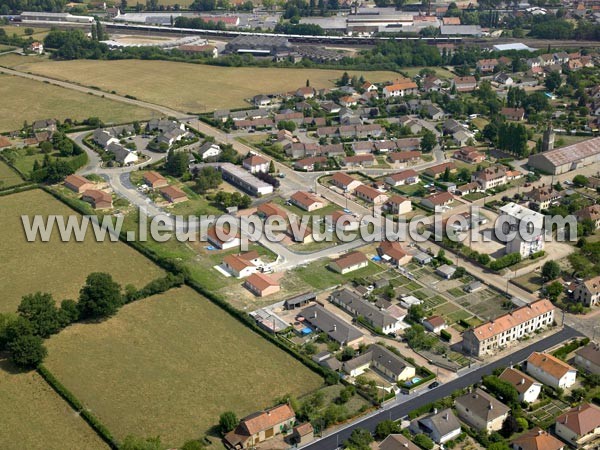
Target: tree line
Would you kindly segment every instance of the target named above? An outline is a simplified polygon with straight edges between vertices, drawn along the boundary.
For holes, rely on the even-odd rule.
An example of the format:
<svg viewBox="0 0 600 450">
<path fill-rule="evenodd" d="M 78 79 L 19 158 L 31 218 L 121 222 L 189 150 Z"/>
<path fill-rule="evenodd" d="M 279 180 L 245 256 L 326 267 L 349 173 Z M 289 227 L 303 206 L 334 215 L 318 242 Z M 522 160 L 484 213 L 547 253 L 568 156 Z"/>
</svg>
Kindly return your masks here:
<svg viewBox="0 0 600 450">
<path fill-rule="evenodd" d="M 0 351 L 7 351 L 12 362 L 21 369 L 32 369 L 42 363 L 47 354 L 43 341 L 73 323 L 81 321 L 101 321 L 115 314 L 124 304 L 164 292 L 174 287 L 183 285 L 184 275 L 168 273 L 164 278 L 155 279 L 139 290 L 129 284 L 124 289 L 107 273 L 96 272 L 89 275 L 79 293 L 78 302 L 67 298 L 57 305 L 52 295 L 48 293 L 38 292 L 24 296 L 17 310 L 17 314 L 0 314 Z"/>
</svg>

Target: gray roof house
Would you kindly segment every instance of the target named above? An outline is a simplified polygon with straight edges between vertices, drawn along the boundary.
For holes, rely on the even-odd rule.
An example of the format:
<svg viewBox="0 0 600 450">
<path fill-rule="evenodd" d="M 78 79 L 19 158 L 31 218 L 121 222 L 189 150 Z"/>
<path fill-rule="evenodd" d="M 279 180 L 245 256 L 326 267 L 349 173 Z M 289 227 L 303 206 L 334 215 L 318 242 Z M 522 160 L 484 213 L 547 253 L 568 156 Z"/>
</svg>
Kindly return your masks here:
<svg viewBox="0 0 600 450">
<path fill-rule="evenodd" d="M 510 411 L 510 408 L 479 388 L 477 388 L 474 392 L 468 393 L 460 397 L 455 400 L 455 407 L 458 413 L 459 418 L 471 426 L 478 430 L 484 430 L 488 432 L 496 431 L 500 430 Z"/>
<path fill-rule="evenodd" d="M 415 376 L 415 368 L 409 364 L 402 358 L 383 346 L 376 344 L 372 344 L 364 353 L 357 357 L 343 363 L 343 369 L 349 376 L 358 376 L 363 373 L 367 368 L 373 368 L 391 380 L 398 381 L 406 380 Z"/>
<path fill-rule="evenodd" d="M 450 408 L 448 408 L 441 411 L 434 410 L 433 414 L 427 416 L 416 421 L 416 426 L 410 425 L 417 432 L 422 432 L 430 437 L 436 444 L 442 444 L 457 437 L 457 436 L 461 434 L 461 426 L 458 420 Z"/>
<path fill-rule="evenodd" d="M 300 315 L 311 325 L 320 331 L 324 332 L 333 340 L 337 342 L 341 345 L 345 345 L 350 346 L 357 345 L 362 341 L 363 335 L 356 327 L 347 323 L 320 305 L 317 304 L 304 309 Z"/>
<path fill-rule="evenodd" d="M 401 322 L 392 316 L 386 311 L 381 309 L 374 304 L 364 299 L 357 294 L 347 289 L 342 289 L 332 293 L 330 297 L 330 301 L 350 313 L 355 317 L 360 317 L 373 327 L 380 329 L 385 333 L 392 333 L 396 331 L 400 328 Z"/>
<path fill-rule="evenodd" d="M 452 278 L 452 277 L 456 271 L 456 267 L 450 265 L 444 264 L 436 269 L 435 273 L 443 278 L 448 279 Z"/>
</svg>

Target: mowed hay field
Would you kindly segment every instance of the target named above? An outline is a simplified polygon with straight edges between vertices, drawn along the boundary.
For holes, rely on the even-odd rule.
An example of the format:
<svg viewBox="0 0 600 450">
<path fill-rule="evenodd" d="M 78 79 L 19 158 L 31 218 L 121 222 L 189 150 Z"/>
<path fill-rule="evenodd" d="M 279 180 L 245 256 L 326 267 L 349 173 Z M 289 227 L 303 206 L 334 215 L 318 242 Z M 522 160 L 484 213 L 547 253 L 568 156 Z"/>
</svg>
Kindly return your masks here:
<svg viewBox="0 0 600 450">
<path fill-rule="evenodd" d="M 11 131 L 22 127 L 25 120 L 30 123 L 35 120 L 46 118 L 55 118 L 61 120 L 68 118 L 80 120 L 93 116 L 98 117 L 106 123 L 117 123 L 151 118 L 157 113 L 138 107 L 119 102 L 109 100 L 96 96 L 78 92 L 45 83 L 7 75 L 0 75 L 0 131 Z"/>
<path fill-rule="evenodd" d="M 0 161 L 0 188 L 5 188 L 17 185 L 23 183 L 23 181 L 20 176 L 5 163 L 2 161 Z"/>
<path fill-rule="evenodd" d="M 293 358 L 248 329 L 208 300 L 186 286 L 124 306 L 117 315 L 99 324 L 78 324 L 69 327 L 48 341 L 49 355 L 45 364 L 111 431 L 120 441 L 129 434 L 141 436 L 160 436 L 166 446 L 182 445 L 186 440 L 200 437 L 216 424 L 221 413 L 228 410 L 234 410 L 239 417 L 271 405 L 275 397 L 289 393 L 297 395 L 314 390 L 322 384 L 322 379 Z"/>
<path fill-rule="evenodd" d="M 139 99 L 166 106 L 186 112 L 201 112 L 239 107 L 250 106 L 244 100 L 261 93 L 279 93 L 295 90 L 306 85 L 307 79 L 314 88 L 332 87 L 336 79 L 340 78 L 344 71 L 332 70 L 263 68 L 245 67 L 223 67 L 163 61 L 103 61 L 79 60 L 77 61 L 49 61 L 25 64 L 15 67 L 21 71 L 28 71 L 53 78 L 68 80 L 88 86 L 95 86 L 107 91 L 114 91 L 122 95 L 131 95 Z M 399 75 L 392 72 L 355 72 L 349 71 L 350 75 L 362 75 L 371 82 L 379 82 L 393 79 Z"/>
<path fill-rule="evenodd" d="M 0 286 L 2 286 L 2 296 L 0 300 L 0 312 L 15 312 L 23 296 L 37 291 L 50 292 L 58 302 L 66 298 L 77 299 L 79 290 L 91 272 L 104 271 L 112 274 L 115 280 L 124 286 L 129 283 L 139 288 L 155 278 L 163 276 L 164 272 L 153 263 L 122 242 L 96 242 L 92 234 L 88 235 L 84 242 L 60 242 L 59 233 L 55 230 L 49 243 L 27 242 L 21 220 L 21 214 L 32 216 L 38 214 L 45 216 L 49 214 L 66 215 L 76 214 L 72 210 L 41 190 L 33 190 L 0 197 L 0 228 L 4 233 L 0 263 Z"/>
<path fill-rule="evenodd" d="M 95 433 L 43 379 L 34 371 L 26 373 L 11 373 L 13 367 L 5 360 L 0 359 L 0 397 L 1 401 L 0 416 L 0 446 L 3 450 L 38 449 L 50 450 L 85 449 L 95 450 L 109 449 Z"/>
</svg>

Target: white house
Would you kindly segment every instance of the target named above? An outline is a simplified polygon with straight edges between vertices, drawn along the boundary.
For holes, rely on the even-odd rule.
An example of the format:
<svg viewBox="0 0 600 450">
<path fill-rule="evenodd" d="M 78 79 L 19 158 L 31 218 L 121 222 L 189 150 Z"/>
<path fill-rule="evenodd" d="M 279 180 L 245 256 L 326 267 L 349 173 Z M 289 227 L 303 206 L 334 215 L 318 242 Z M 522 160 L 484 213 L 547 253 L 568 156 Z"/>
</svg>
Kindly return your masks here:
<svg viewBox="0 0 600 450">
<path fill-rule="evenodd" d="M 538 382 L 526 374 L 518 370 L 511 368 L 506 368 L 499 377 L 499 378 L 513 385 L 519 394 L 519 401 L 521 402 L 534 403 L 538 398 L 541 392 L 542 387 L 542 383 Z"/>
<path fill-rule="evenodd" d="M 216 157 L 220 155 L 222 150 L 219 145 L 212 142 L 206 142 L 198 149 L 198 153 L 201 157 L 203 161 L 207 159 Z"/>
<path fill-rule="evenodd" d="M 265 173 L 269 171 L 270 162 L 266 159 L 259 155 L 253 154 L 243 160 L 242 164 L 243 168 L 244 168 L 252 173 L 265 172 Z"/>
<path fill-rule="evenodd" d="M 577 370 L 568 364 L 553 356 L 545 353 L 533 352 L 527 360 L 526 369 L 528 373 L 543 383 L 552 387 L 565 389 L 570 387 L 575 384 L 576 378 Z"/>
<path fill-rule="evenodd" d="M 246 252 L 247 253 L 226 255 L 223 259 L 223 267 L 230 273 L 237 278 L 245 278 L 256 272 L 260 263 L 260 259 L 258 254 L 256 251 Z"/>
<path fill-rule="evenodd" d="M 600 407 L 587 403 L 580 406 L 573 408 L 557 418 L 555 426 L 555 434 L 576 448 L 584 448 L 583 444 L 588 443 L 600 437 Z M 588 447 L 592 449 L 598 447 Z"/>
</svg>

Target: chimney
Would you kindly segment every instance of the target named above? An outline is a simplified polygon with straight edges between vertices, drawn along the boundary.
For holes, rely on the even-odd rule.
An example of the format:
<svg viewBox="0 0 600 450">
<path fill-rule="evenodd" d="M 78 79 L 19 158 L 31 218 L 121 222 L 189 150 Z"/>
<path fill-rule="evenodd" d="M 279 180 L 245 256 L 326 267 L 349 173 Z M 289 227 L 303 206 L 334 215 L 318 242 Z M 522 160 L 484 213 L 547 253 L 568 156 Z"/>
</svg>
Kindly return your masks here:
<svg viewBox="0 0 600 450">
<path fill-rule="evenodd" d="M 538 435 L 540 435 L 544 434 L 544 430 L 540 429 L 538 431 Z"/>
<path fill-rule="evenodd" d="M 525 384 L 525 380 L 526 379 L 522 378 L 520 384 L 523 385 Z"/>
<path fill-rule="evenodd" d="M 333 326 L 333 331 L 335 332 L 337 330 L 337 326 L 335 323 Z"/>
<path fill-rule="evenodd" d="M 493 410 L 494 408 L 493 409 L 493 405 L 491 402 L 489 405 L 489 410 Z"/>
<path fill-rule="evenodd" d="M 444 420 L 448 421 L 449 419 L 449 414 L 447 413 L 443 415 L 444 419 Z"/>
<path fill-rule="evenodd" d="M 434 415 L 438 413 L 438 409 L 436 408 L 435 407 L 433 411 Z"/>
</svg>

